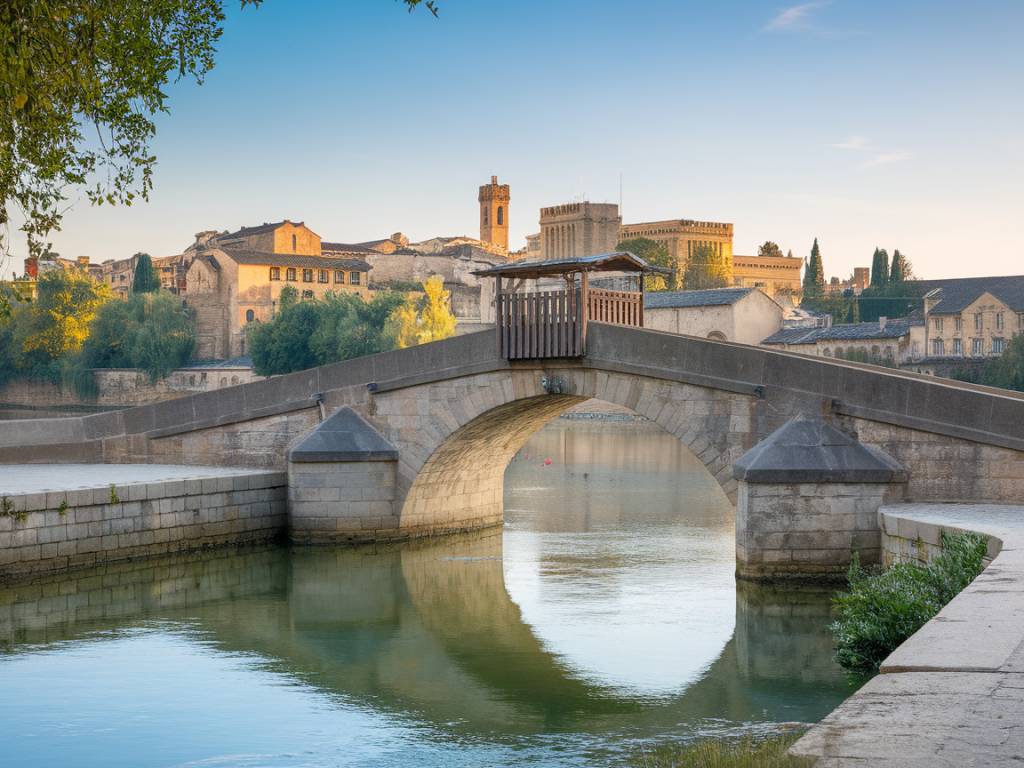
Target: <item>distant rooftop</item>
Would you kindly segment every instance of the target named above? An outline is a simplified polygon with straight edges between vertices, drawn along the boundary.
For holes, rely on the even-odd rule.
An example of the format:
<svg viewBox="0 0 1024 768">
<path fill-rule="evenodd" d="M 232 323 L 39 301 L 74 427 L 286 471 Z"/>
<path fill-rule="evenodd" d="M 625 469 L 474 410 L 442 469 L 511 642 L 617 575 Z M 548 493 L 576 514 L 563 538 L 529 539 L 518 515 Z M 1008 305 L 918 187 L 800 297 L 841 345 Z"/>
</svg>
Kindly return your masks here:
<svg viewBox="0 0 1024 768">
<path fill-rule="evenodd" d="M 782 329 L 764 340 L 762 344 L 770 345 L 777 344 L 809 344 L 821 341 L 843 341 L 899 338 L 909 333 L 912 326 L 921 325 L 923 321 L 904 318 L 886 320 L 884 327 L 878 322 L 833 325 L 828 327 L 794 328 Z"/>
<path fill-rule="evenodd" d="M 649 264 L 639 257 L 627 251 L 619 251 L 574 258 L 512 262 L 474 272 L 473 275 L 495 277 L 505 276 L 532 279 L 544 276 L 582 272 L 628 272 L 669 273 L 669 271 Z"/>
<path fill-rule="evenodd" d="M 236 231 L 219 235 L 220 238 L 227 239 L 242 237 L 246 237 L 273 231 L 285 224 L 292 224 L 296 226 L 303 226 L 305 222 L 294 222 L 287 219 L 281 221 L 248 227 L 243 227 Z"/>
<path fill-rule="evenodd" d="M 645 295 L 644 305 L 646 309 L 671 308 L 678 308 L 731 305 L 758 289 L 751 287 L 733 287 L 718 289 L 650 292 Z"/>
<path fill-rule="evenodd" d="M 988 292 L 1005 303 L 1009 307 L 1015 311 L 1024 312 L 1024 274 L 1015 276 L 996 276 L 917 281 L 917 285 L 927 293 L 938 290 L 939 302 L 929 311 L 933 314 L 959 314 L 983 293 Z"/>
<path fill-rule="evenodd" d="M 363 271 L 369 271 L 370 267 L 365 261 L 357 258 L 347 258 L 331 256 L 304 255 L 269 253 L 223 247 L 222 250 L 236 262 L 242 264 L 248 264 L 291 267 L 308 267 L 324 269 L 336 268 Z"/>
</svg>

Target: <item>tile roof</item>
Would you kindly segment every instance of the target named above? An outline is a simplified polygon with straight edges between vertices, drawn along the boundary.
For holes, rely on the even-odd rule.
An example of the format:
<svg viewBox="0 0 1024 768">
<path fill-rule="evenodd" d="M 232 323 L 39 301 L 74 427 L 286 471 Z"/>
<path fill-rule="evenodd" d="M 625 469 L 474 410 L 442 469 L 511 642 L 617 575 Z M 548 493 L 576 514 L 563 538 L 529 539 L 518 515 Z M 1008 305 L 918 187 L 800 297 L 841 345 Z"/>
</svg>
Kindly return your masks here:
<svg viewBox="0 0 1024 768">
<path fill-rule="evenodd" d="M 643 272 L 667 273 L 669 271 L 649 264 L 639 257 L 627 251 L 617 251 L 580 257 L 544 260 L 512 262 L 473 272 L 475 276 L 498 276 L 521 277 L 528 279 L 534 279 L 540 276 L 586 271 Z"/>
<path fill-rule="evenodd" d="M 1005 303 L 1013 311 L 1024 312 L 1024 274 L 1015 276 L 996 276 L 917 281 L 917 285 L 927 293 L 939 288 L 939 302 L 929 311 L 933 314 L 943 314 L 960 313 L 983 293 L 988 292 Z"/>
<path fill-rule="evenodd" d="M 321 241 L 321 250 L 325 252 L 342 253 L 361 253 L 379 255 L 379 252 L 362 244 L 331 242 L 325 242 Z"/>
<path fill-rule="evenodd" d="M 829 327 L 797 328 L 783 329 L 763 340 L 761 344 L 809 344 L 821 341 L 842 341 L 882 339 L 896 339 L 908 334 L 912 326 L 922 325 L 922 321 L 900 318 L 887 321 L 885 327 L 881 328 L 878 322 L 833 325 Z"/>
<path fill-rule="evenodd" d="M 308 267 L 326 269 L 337 268 L 369 272 L 370 267 L 364 260 L 353 258 L 342 258 L 326 256 L 283 254 L 261 252 L 228 248 L 220 249 L 238 263 L 242 264 L 293 267 Z"/>
<path fill-rule="evenodd" d="M 290 223 L 301 226 L 304 222 L 291 222 L 287 220 L 273 223 L 265 223 L 261 225 L 247 227 L 243 227 L 234 232 L 224 233 L 218 236 L 219 239 L 230 239 L 249 236 L 273 231 L 286 223 Z"/>
<path fill-rule="evenodd" d="M 652 292 L 645 294 L 644 309 L 697 307 L 730 305 L 735 303 L 757 289 L 752 287 L 734 287 L 726 288 L 700 290 L 668 291 Z"/>
</svg>

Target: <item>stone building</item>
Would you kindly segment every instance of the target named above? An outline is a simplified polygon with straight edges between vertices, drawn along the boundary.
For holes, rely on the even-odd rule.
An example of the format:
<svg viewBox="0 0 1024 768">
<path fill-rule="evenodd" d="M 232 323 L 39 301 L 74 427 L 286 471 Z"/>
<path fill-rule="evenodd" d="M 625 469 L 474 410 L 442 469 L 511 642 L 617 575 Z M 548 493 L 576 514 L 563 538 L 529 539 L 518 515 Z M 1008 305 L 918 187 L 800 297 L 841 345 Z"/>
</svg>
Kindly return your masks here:
<svg viewBox="0 0 1024 768">
<path fill-rule="evenodd" d="M 669 220 L 623 225 L 620 232 L 620 240 L 636 238 L 645 238 L 665 244 L 680 273 L 684 271 L 689 259 L 702 247 L 710 248 L 715 256 L 723 260 L 727 267 L 730 283 L 733 277 L 733 225 L 729 223 L 691 220 L 686 218 Z"/>
<path fill-rule="evenodd" d="M 802 274 L 803 260 L 797 257 L 750 256 L 733 255 L 733 281 L 736 286 L 759 288 L 780 302 L 787 302 L 794 306 L 799 303 L 802 293 Z"/>
<path fill-rule="evenodd" d="M 499 185 L 497 176 L 492 176 L 490 184 L 481 186 L 479 190 L 478 198 L 480 209 L 480 240 L 492 244 L 503 252 L 508 252 L 510 189 L 509 185 Z"/>
<path fill-rule="evenodd" d="M 854 295 L 860 295 L 870 284 L 870 269 L 866 267 L 859 267 L 854 269 L 852 276 L 845 280 L 841 280 L 834 275 L 825 287 L 828 294 L 840 294 L 850 291 Z"/>
<path fill-rule="evenodd" d="M 756 344 L 780 330 L 783 324 L 784 308 L 759 288 L 734 288 L 682 291 L 663 291 L 644 294 L 644 326 L 650 329 L 717 340 L 751 344 Z"/>
<path fill-rule="evenodd" d="M 933 361 L 946 359 L 983 358 L 1001 355 L 1009 339 L 1024 331 L 1024 276 L 999 276 L 941 280 L 921 281 L 917 284 L 925 290 L 924 309 L 926 324 L 926 356 Z"/>
<path fill-rule="evenodd" d="M 546 260 L 582 257 L 615 251 L 618 242 L 621 223 L 617 205 L 579 202 L 542 208 L 540 212 L 540 241 L 542 258 Z"/>
<path fill-rule="evenodd" d="M 910 318 L 890 319 L 880 318 L 878 322 L 871 322 L 814 327 L 785 328 L 764 339 L 761 344 L 808 355 L 868 361 L 894 366 L 918 359 L 922 356 L 924 348 L 924 324 L 922 320 Z"/>
<path fill-rule="evenodd" d="M 281 290 L 287 286 L 295 287 L 301 298 L 322 298 L 327 292 L 350 292 L 368 299 L 370 265 L 357 255 L 331 251 L 324 253 L 319 236 L 303 224 L 285 221 L 274 224 L 266 224 L 219 235 L 200 233 L 186 277 L 185 302 L 195 310 L 197 330 L 197 357 L 201 359 L 223 359 L 246 355 L 246 329 L 251 323 L 266 321 L 274 317 L 279 307 Z M 258 248 L 273 248 L 278 250 L 264 251 Z"/>
</svg>

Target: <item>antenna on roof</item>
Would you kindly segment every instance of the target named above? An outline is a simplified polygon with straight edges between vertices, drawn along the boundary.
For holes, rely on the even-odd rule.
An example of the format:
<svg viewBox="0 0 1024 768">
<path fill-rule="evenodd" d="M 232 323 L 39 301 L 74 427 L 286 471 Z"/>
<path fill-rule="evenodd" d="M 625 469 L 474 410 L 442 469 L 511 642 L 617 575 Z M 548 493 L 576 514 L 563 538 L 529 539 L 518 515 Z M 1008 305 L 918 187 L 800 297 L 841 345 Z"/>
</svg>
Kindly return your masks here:
<svg viewBox="0 0 1024 768">
<path fill-rule="evenodd" d="M 620 170 L 619 187 L 619 216 L 621 217 L 623 214 L 623 175 Z"/>
</svg>

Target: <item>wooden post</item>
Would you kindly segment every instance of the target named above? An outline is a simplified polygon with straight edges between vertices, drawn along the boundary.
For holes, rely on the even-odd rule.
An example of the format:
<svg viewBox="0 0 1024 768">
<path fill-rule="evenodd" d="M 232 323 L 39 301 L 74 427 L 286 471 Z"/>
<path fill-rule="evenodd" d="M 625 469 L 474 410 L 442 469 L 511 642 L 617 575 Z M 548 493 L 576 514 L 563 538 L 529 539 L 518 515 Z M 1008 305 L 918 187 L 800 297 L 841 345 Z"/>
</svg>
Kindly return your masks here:
<svg viewBox="0 0 1024 768">
<path fill-rule="evenodd" d="M 640 272 L 638 277 L 639 283 L 639 294 L 640 298 L 639 309 L 639 327 L 644 327 L 644 306 L 645 276 L 643 272 Z"/>
<path fill-rule="evenodd" d="M 504 352 L 502 342 L 503 334 L 504 314 L 502 311 L 502 276 L 496 276 L 495 293 L 495 309 L 496 337 L 497 351 L 499 356 L 503 356 Z"/>
<path fill-rule="evenodd" d="M 588 272 L 581 270 L 581 295 L 582 315 L 580 331 L 580 351 L 581 355 L 586 355 L 586 343 L 589 306 Z"/>
</svg>

